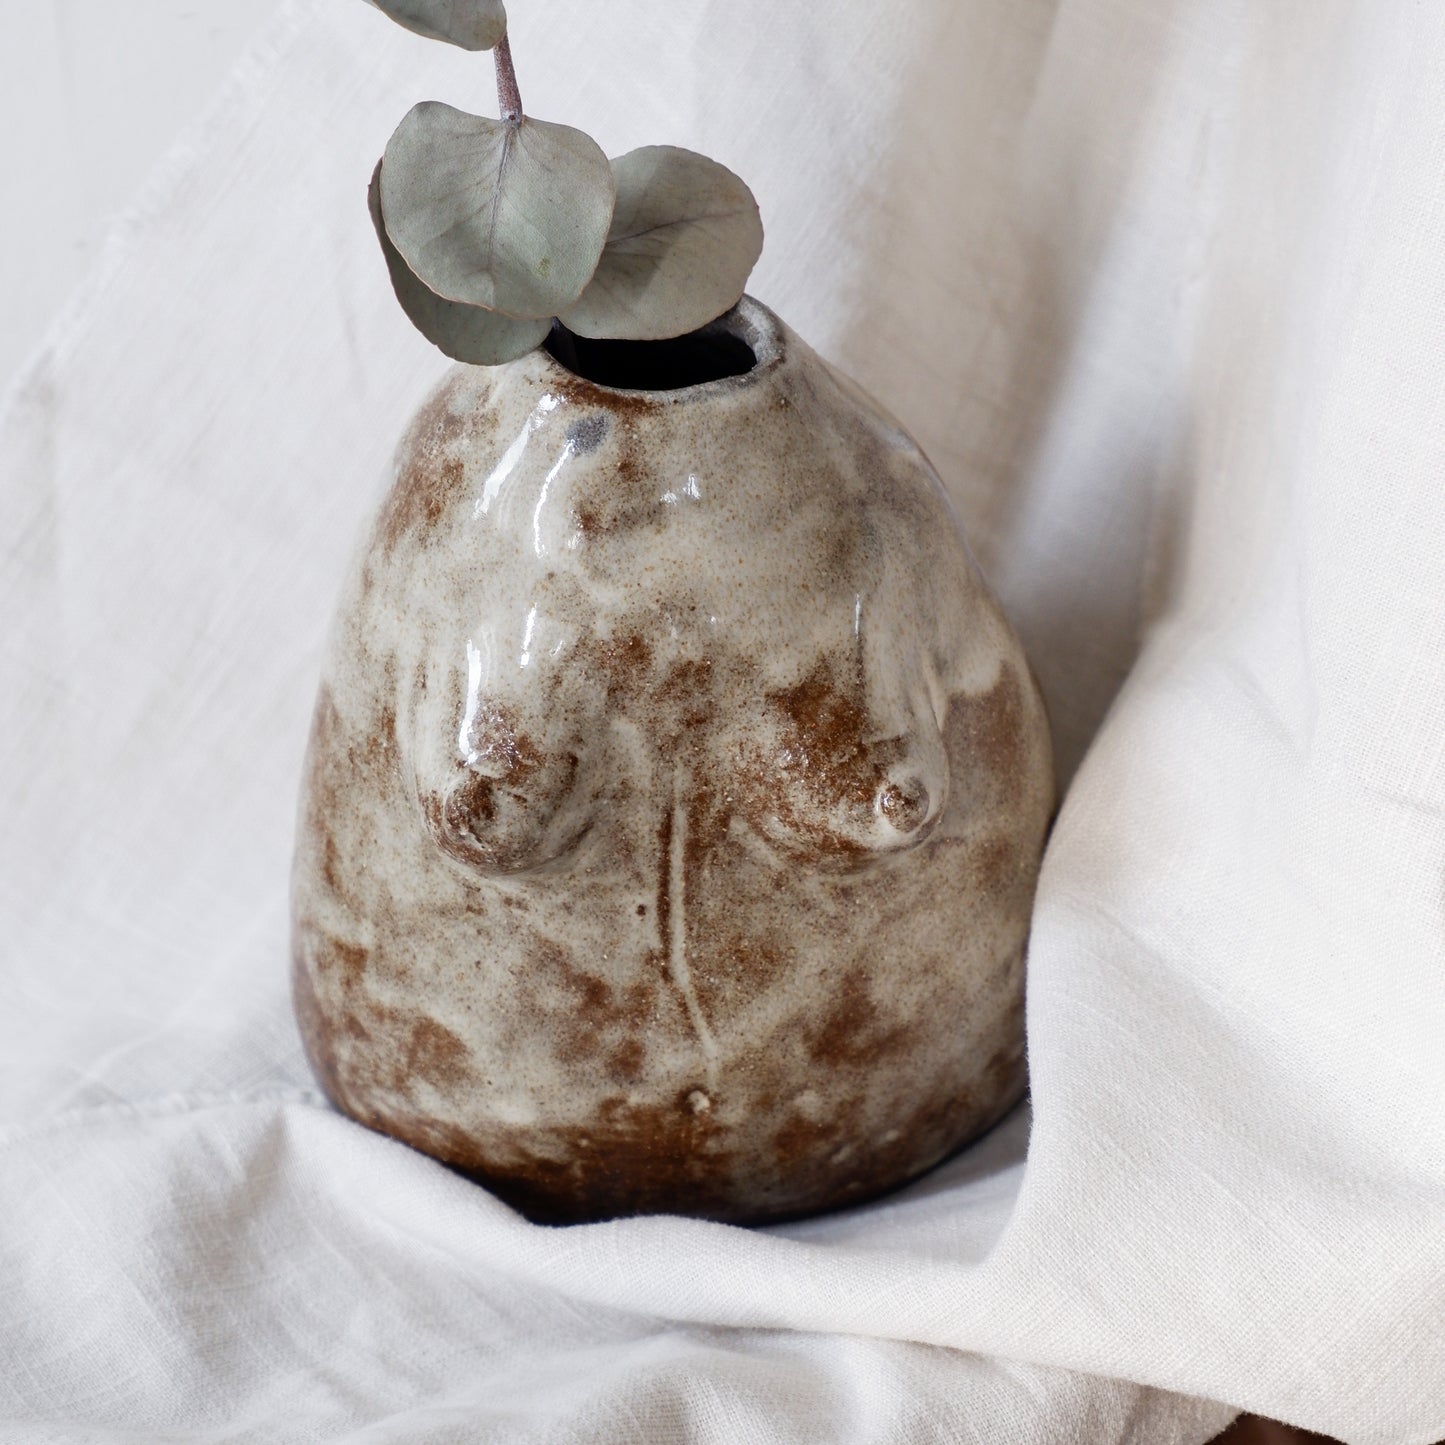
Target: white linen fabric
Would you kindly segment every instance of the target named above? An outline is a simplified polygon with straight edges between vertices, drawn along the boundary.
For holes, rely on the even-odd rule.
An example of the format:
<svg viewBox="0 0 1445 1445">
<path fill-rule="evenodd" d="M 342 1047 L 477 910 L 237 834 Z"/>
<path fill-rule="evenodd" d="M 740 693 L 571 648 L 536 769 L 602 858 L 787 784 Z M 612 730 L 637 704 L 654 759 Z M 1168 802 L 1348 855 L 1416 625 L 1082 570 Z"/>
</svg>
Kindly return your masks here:
<svg viewBox="0 0 1445 1445">
<path fill-rule="evenodd" d="M 898 1441 L 1198 1445 L 1245 1407 L 1368 1445 L 1422 1445 L 1445 1434 L 1445 105 L 1445 8 L 1397 1 L 894 0 L 892 5 L 513 1 L 514 49 L 529 111 L 591 130 L 611 155 L 654 141 L 704 149 L 751 180 L 770 235 L 751 289 L 899 415 L 931 453 L 1045 685 L 1067 792 L 1040 885 L 1029 968 L 1031 1107 L 911 1190 L 861 1210 L 764 1231 L 667 1218 L 541 1230 L 426 1158 L 340 1119 L 314 1091 L 288 1011 L 286 886 L 293 808 L 321 643 L 351 538 L 378 495 L 402 423 L 444 367 L 395 307 L 364 211 L 365 182 L 393 124 L 416 98 L 489 107 L 489 64 L 402 33 L 359 0 L 290 3 L 204 123 L 168 161 L 0 417 L 0 1431 L 11 1441 Z"/>
</svg>

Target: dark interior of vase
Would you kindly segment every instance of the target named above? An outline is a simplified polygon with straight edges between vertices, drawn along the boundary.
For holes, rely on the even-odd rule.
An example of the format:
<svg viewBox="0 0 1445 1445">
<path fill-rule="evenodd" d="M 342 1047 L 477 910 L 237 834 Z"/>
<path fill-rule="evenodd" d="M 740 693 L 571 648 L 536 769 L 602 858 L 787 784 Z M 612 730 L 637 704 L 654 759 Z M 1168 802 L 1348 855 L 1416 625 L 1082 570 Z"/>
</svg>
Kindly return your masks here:
<svg viewBox="0 0 1445 1445">
<path fill-rule="evenodd" d="M 562 366 L 592 383 L 618 389 L 655 391 L 674 390 L 745 374 L 756 365 L 756 355 L 744 340 L 725 329 L 709 327 L 675 338 L 655 341 L 599 340 L 577 336 L 555 321 L 544 347 Z"/>
</svg>

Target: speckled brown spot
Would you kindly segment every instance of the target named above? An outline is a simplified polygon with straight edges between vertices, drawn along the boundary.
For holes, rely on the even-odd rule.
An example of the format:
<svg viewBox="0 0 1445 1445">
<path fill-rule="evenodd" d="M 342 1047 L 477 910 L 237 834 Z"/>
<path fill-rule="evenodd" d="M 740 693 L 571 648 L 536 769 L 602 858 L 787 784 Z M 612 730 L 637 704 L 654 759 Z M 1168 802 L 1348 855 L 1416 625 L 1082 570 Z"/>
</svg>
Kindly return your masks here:
<svg viewBox="0 0 1445 1445">
<path fill-rule="evenodd" d="M 688 781 L 683 812 L 687 823 L 682 850 L 682 864 L 685 895 L 697 896 L 692 890 L 701 882 L 703 869 L 708 864 L 725 826 L 726 816 L 719 816 L 712 785 L 702 777 L 695 775 Z M 684 712 L 684 726 L 697 726 L 688 719 L 695 715 Z M 700 713 L 704 720 L 711 714 L 709 710 Z"/>
<path fill-rule="evenodd" d="M 797 959 L 787 947 L 784 935 L 773 936 L 729 928 L 723 925 L 701 942 L 696 987 L 700 1003 L 707 1016 L 722 1016 L 741 1007 L 785 978 Z"/>
<path fill-rule="evenodd" d="M 652 670 L 652 649 L 644 638 L 635 632 L 618 638 L 610 638 L 598 643 L 595 655 L 609 693 L 637 693 L 647 686 Z"/>
<path fill-rule="evenodd" d="M 669 405 L 668 399 L 651 393 L 619 390 L 599 386 L 582 377 L 568 373 L 553 382 L 552 393 L 567 403 L 585 411 L 607 414 L 615 422 L 633 422 L 651 417 Z"/>
<path fill-rule="evenodd" d="M 658 1000 L 655 982 L 637 977 L 620 987 L 584 966 L 584 960 L 546 937 L 532 935 L 526 956 L 530 984 L 522 1003 L 527 1028 L 553 1038 L 558 1058 L 573 1067 L 590 1063 L 611 1043 L 606 1069 L 611 1073 L 621 1049 L 624 1062 L 634 1056 L 625 1045 L 645 1039 L 647 1027 L 657 1016 Z"/>
<path fill-rule="evenodd" d="M 531 962 L 538 975 L 557 987 L 567 996 L 569 1005 L 581 1016 L 596 1022 L 609 1007 L 612 991 L 605 980 L 583 968 L 567 949 L 549 939 L 537 937 L 532 940 Z"/>
<path fill-rule="evenodd" d="M 689 730 L 706 724 L 717 712 L 712 658 L 704 658 L 679 660 L 669 668 L 656 690 L 654 718 L 660 724 L 672 730 Z"/>
<path fill-rule="evenodd" d="M 1019 673 L 1005 663 L 990 691 L 976 696 L 963 694 L 952 697 L 944 726 L 950 754 L 967 761 L 967 772 L 1008 801 L 1018 798 L 1027 786 L 1032 765 Z"/>
<path fill-rule="evenodd" d="M 322 879 L 327 889 L 332 893 L 338 893 L 342 887 L 340 870 L 338 866 L 338 852 L 334 838 L 328 832 L 321 837 L 322 860 L 321 865 Z"/>
<path fill-rule="evenodd" d="M 475 755 L 474 763 L 500 768 L 511 778 L 521 781 L 537 771 L 543 761 L 543 753 L 519 727 L 513 710 L 491 701 L 485 701 L 480 705 L 470 733 L 470 739 Z"/>
<path fill-rule="evenodd" d="M 359 945 L 331 938 L 328 942 L 332 963 L 339 975 L 343 988 L 358 988 L 365 975 L 369 955 L 367 950 Z"/>
<path fill-rule="evenodd" d="M 640 1028 L 655 1016 L 657 1004 L 657 994 L 654 985 L 646 979 L 639 979 L 624 989 L 621 995 L 621 1001 L 616 1014 L 617 1021 L 628 1026 Z"/>
<path fill-rule="evenodd" d="M 859 1137 L 859 1120 L 863 1113 L 863 1101 L 855 1094 L 828 1099 L 825 1110 L 816 1115 L 803 1112 L 795 1101 L 784 1120 L 771 1136 L 771 1153 L 775 1162 L 785 1167 L 788 1172 L 808 1179 L 813 1192 L 819 1192 L 817 1173 L 844 1142 Z"/>
<path fill-rule="evenodd" d="M 642 1080 L 646 1049 L 640 1038 L 631 1038 L 616 1047 L 608 1056 L 606 1064 L 608 1078 L 620 1084 L 636 1083 Z"/>
<path fill-rule="evenodd" d="M 1029 886 L 1031 882 L 1028 860 L 1022 857 L 1015 843 L 1006 836 L 995 836 L 982 841 L 972 849 L 970 857 L 971 874 L 976 887 L 991 896 L 1007 897 L 1017 892 L 1021 885 Z"/>
<path fill-rule="evenodd" d="M 697 1110 L 687 1102 L 696 1086 L 682 1090 L 667 1104 L 634 1104 L 620 1099 L 599 1110 L 597 1118 L 586 1126 L 551 1132 L 531 1155 L 509 1170 L 486 1167 L 471 1170 L 503 1198 L 535 1220 L 554 1223 L 651 1212 L 661 1196 L 687 1202 L 693 1212 L 725 1216 L 736 1210 L 727 1181 L 735 1165 L 725 1131 L 717 1123 L 712 1109 Z"/>
<path fill-rule="evenodd" d="M 470 1051 L 458 1035 L 432 1018 L 422 1017 L 413 1024 L 406 1049 L 403 1076 L 406 1080 L 415 1075 L 438 1089 L 455 1088 L 468 1082 L 471 1078 Z"/>
<path fill-rule="evenodd" d="M 574 523 L 578 531 L 585 537 L 596 537 L 609 530 L 607 519 L 597 506 L 584 502 L 574 510 Z"/>
<path fill-rule="evenodd" d="M 377 537 L 382 548 L 391 553 L 404 538 L 427 532 L 440 521 L 447 507 L 457 501 L 463 490 L 465 470 L 462 460 L 445 449 L 452 443 L 452 432 L 444 427 L 429 434 L 419 432 L 417 440 L 407 452 L 398 478 L 378 518 Z"/>
<path fill-rule="evenodd" d="M 824 658 L 795 687 L 769 693 L 766 700 L 781 721 L 776 742 L 770 751 L 745 754 L 739 761 L 751 784 L 748 809 L 756 825 L 767 830 L 766 818 L 775 818 L 824 858 L 856 862 L 868 853 L 863 837 L 872 822 L 875 799 L 887 780 L 885 765 L 896 753 L 896 743 L 870 741 L 869 720 L 855 668 Z"/>
<path fill-rule="evenodd" d="M 821 662 L 798 686 L 770 696 L 770 700 L 783 714 L 787 722 L 779 764 L 805 781 L 811 788 L 828 797 L 844 797 L 857 802 L 870 801 L 876 773 L 865 744 L 867 716 L 857 695 L 860 690 L 852 679 L 840 685 L 833 666 Z"/>
<path fill-rule="evenodd" d="M 657 482 L 634 458 L 629 430 L 624 424 L 617 433 L 617 455 L 611 466 L 607 485 L 589 488 L 576 494 L 571 501 L 573 523 L 585 544 L 581 560 L 586 565 L 591 545 L 603 545 L 605 555 L 616 556 L 616 548 L 629 545 L 640 531 L 653 531 L 659 519 L 660 491 Z"/>
<path fill-rule="evenodd" d="M 849 978 L 837 989 L 821 1026 L 809 1043 L 809 1054 L 814 1062 L 827 1066 L 859 1064 L 882 1069 L 889 1067 L 888 1056 L 906 1052 L 911 1031 L 906 1024 L 888 1023 L 874 1001 L 866 980 Z"/>
<path fill-rule="evenodd" d="M 363 744 L 363 756 L 368 765 L 375 767 L 388 767 L 393 766 L 396 758 L 396 717 L 395 706 L 390 696 L 380 701 L 374 715 L 373 723 Z M 388 676 L 387 687 L 394 692 L 394 684 Z"/>
</svg>

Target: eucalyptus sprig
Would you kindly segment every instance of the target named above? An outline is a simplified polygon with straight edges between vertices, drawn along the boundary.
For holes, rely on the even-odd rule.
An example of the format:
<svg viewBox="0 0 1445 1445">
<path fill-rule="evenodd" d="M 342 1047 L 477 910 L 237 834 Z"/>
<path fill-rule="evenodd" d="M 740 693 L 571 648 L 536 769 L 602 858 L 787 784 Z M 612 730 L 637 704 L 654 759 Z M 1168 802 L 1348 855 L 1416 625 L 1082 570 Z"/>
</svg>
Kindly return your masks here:
<svg viewBox="0 0 1445 1445">
<path fill-rule="evenodd" d="M 533 349 L 546 338 L 555 319 L 578 336 L 602 339 L 660 340 L 694 331 L 738 301 L 762 247 L 763 232 L 756 202 L 747 185 L 729 169 L 699 154 L 671 146 L 646 146 L 610 161 L 592 139 L 578 130 L 525 115 L 515 75 L 502 0 L 370 0 L 407 29 L 472 50 L 493 50 L 500 115 L 495 121 L 428 100 L 413 107 L 394 132 L 373 174 L 367 200 L 397 298 L 417 329 L 450 357 L 475 364 L 500 364 Z"/>
</svg>

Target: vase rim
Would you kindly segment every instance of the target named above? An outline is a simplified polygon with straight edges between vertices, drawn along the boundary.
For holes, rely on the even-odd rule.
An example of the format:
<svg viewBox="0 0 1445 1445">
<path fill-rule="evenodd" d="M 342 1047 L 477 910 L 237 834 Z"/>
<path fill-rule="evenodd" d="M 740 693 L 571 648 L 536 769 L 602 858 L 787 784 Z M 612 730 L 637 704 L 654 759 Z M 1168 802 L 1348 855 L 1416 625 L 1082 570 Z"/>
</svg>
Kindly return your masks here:
<svg viewBox="0 0 1445 1445">
<path fill-rule="evenodd" d="M 544 347 L 536 353 L 543 361 L 546 379 L 585 385 L 598 393 L 637 402 L 673 405 L 697 402 L 748 389 L 757 384 L 782 364 L 787 354 L 787 327 L 768 306 L 745 293 L 731 309 L 692 334 L 703 336 L 728 334 L 743 342 L 754 355 L 754 363 L 748 370 L 684 386 L 669 388 L 626 388 L 599 382 L 564 365 Z"/>
</svg>

